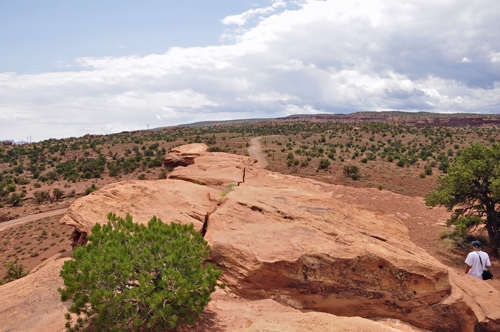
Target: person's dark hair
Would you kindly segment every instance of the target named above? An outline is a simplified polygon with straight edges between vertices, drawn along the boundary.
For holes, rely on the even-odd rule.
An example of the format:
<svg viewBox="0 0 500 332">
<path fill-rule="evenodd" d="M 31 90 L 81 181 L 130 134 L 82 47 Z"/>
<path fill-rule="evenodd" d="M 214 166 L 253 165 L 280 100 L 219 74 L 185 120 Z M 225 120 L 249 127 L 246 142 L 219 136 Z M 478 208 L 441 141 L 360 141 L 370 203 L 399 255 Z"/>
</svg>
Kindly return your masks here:
<svg viewBox="0 0 500 332">
<path fill-rule="evenodd" d="M 482 243 L 479 241 L 472 241 L 471 244 L 475 247 L 482 247 Z"/>
</svg>

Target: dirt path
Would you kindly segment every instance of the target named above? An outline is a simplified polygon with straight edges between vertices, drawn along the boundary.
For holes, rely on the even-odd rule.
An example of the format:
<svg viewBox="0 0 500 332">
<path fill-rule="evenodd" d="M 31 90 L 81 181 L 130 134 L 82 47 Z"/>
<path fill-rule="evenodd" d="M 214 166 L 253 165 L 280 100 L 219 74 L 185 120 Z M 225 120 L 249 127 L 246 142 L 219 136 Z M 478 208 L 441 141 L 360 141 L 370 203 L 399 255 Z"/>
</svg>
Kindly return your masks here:
<svg viewBox="0 0 500 332">
<path fill-rule="evenodd" d="M 29 222 L 35 220 L 56 215 L 65 213 L 68 209 L 69 208 L 62 208 L 60 209 L 54 210 L 36 214 L 30 215 L 23 217 L 11 220 L 6 222 L 0 223 L 0 231 L 2 231 L 11 227 Z"/>
<path fill-rule="evenodd" d="M 268 163 L 265 158 L 264 155 L 261 150 L 261 145 L 259 140 L 263 137 L 258 137 L 251 139 L 250 144 L 251 142 L 251 144 L 248 150 L 250 157 L 251 157 L 257 160 L 257 163 L 254 165 L 259 168 L 263 168 L 267 167 Z"/>
</svg>

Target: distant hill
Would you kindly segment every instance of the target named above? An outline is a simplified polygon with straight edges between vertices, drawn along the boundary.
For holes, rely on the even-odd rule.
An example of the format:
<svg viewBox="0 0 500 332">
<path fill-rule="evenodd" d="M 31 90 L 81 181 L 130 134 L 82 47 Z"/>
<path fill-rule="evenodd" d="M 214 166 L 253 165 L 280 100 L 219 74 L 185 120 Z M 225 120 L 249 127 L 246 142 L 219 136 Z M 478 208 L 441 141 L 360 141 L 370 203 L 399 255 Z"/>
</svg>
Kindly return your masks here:
<svg viewBox="0 0 500 332">
<path fill-rule="evenodd" d="M 179 125 L 173 127 L 190 127 L 199 129 L 199 128 L 219 126 L 236 125 L 246 125 L 261 122 L 266 122 L 275 120 L 275 118 L 260 118 L 258 119 L 240 119 L 234 120 L 212 121 L 205 121 Z M 167 128 L 171 127 L 158 127 L 150 130 L 153 131 L 158 131 Z"/>
<path fill-rule="evenodd" d="M 446 126 L 444 127 L 488 126 L 495 125 L 500 126 L 500 114 L 472 114 L 462 113 L 448 114 L 421 112 L 357 112 L 348 114 L 298 114 L 276 119 L 274 120 L 280 122 L 296 121 L 319 122 L 333 122 L 354 123 L 381 122 L 391 124 L 400 124 L 422 126 Z"/>
<path fill-rule="evenodd" d="M 421 126 L 431 126 L 462 127 L 471 126 L 475 127 L 482 126 L 489 126 L 493 125 L 500 126 L 500 114 L 482 114 L 460 113 L 449 114 L 422 112 L 407 112 L 396 111 L 392 112 L 360 112 L 345 114 L 297 114 L 279 118 L 264 118 L 235 120 L 215 121 L 205 121 L 192 123 L 169 127 L 162 127 L 151 129 L 153 131 L 158 131 L 166 128 L 181 127 L 190 127 L 198 129 L 206 127 L 237 125 L 247 125 L 262 122 L 269 122 L 273 121 L 280 122 L 296 121 L 317 122 L 333 122 L 354 123 L 381 122 L 391 124 L 401 124 Z"/>
</svg>

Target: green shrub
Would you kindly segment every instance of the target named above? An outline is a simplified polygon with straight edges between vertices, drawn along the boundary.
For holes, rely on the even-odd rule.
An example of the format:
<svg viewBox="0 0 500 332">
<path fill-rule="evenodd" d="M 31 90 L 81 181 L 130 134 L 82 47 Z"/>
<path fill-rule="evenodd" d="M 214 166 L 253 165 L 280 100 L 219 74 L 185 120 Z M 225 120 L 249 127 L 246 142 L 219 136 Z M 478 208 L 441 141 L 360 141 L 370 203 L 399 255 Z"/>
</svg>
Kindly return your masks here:
<svg viewBox="0 0 500 332">
<path fill-rule="evenodd" d="M 22 264 L 15 262 L 10 261 L 5 264 L 7 270 L 6 271 L 4 278 L 5 281 L 8 282 L 19 279 L 27 275 L 30 272 L 26 272 L 23 270 L 27 267 Z"/>
<path fill-rule="evenodd" d="M 208 257 L 209 246 L 200 233 L 193 230 L 193 225 L 167 224 L 154 217 L 149 221 L 147 226 L 134 223 L 129 215 L 124 219 L 110 213 L 106 225 L 95 224 L 88 238 L 89 244 L 76 248 L 73 254 L 74 260 L 65 261 L 61 273 L 66 288 L 59 290 L 63 302 L 71 300 L 70 312 L 88 317 L 95 331 L 162 331 L 168 328 L 174 328 L 184 323 L 193 323 L 210 300 L 210 294 L 215 291 L 216 282 L 222 271 L 205 261 Z"/>
<path fill-rule="evenodd" d="M 358 173 L 359 171 L 358 167 L 353 165 L 345 165 L 344 168 L 344 174 L 354 180 L 356 180 L 360 179 L 361 175 Z"/>
<path fill-rule="evenodd" d="M 364 158 L 360 160 L 362 164 L 363 163 L 367 163 L 368 159 L 366 158 Z"/>
<path fill-rule="evenodd" d="M 21 195 L 17 193 L 13 193 L 5 199 L 6 203 L 7 203 L 13 206 L 19 206 L 22 204 L 23 200 Z"/>
<path fill-rule="evenodd" d="M 93 192 L 98 190 L 99 188 L 94 184 L 90 185 L 92 186 L 86 188 L 84 194 L 84 195 L 88 195 Z"/>
<path fill-rule="evenodd" d="M 43 201 L 48 200 L 50 196 L 49 192 L 45 191 L 36 191 L 32 193 L 38 205 L 39 204 L 43 202 Z"/>
<path fill-rule="evenodd" d="M 321 169 L 325 169 L 329 167 L 331 163 L 330 163 L 329 159 L 320 159 L 319 165 L 318 166 L 318 170 Z"/>
<path fill-rule="evenodd" d="M 423 172 L 422 172 L 419 174 L 420 178 L 425 178 L 426 174 Z"/>
<path fill-rule="evenodd" d="M 53 197 L 57 200 L 58 200 L 64 195 L 64 191 L 58 188 L 54 188 L 53 191 Z"/>
</svg>

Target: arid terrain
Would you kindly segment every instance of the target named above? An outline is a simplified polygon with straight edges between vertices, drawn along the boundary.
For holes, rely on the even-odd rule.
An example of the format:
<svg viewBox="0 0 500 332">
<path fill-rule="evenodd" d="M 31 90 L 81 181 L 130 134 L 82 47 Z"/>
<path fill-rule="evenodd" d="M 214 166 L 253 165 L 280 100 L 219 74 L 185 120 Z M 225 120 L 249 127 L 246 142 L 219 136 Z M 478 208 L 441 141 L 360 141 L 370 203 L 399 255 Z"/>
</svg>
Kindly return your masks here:
<svg viewBox="0 0 500 332">
<path fill-rule="evenodd" d="M 487 243 L 486 237 L 480 232 L 467 239 L 450 239 L 445 236 L 450 230 L 444 226 L 449 213 L 441 208 L 430 209 L 423 204 L 423 199 L 436 185 L 436 178 L 444 175 L 460 149 L 472 143 L 491 144 L 498 141 L 500 131 L 493 125 L 486 127 L 434 127 L 370 122 L 354 124 L 327 122 L 313 122 L 300 120 L 291 122 L 267 122 L 251 124 L 198 128 L 186 127 L 147 132 L 137 132 L 46 141 L 23 146 L 5 146 L 0 149 L 0 188 L 2 192 L 0 206 L 0 279 L 6 271 L 5 264 L 10 261 L 24 264 L 27 272 L 56 254 L 71 251 L 71 234 L 74 228 L 58 223 L 66 210 L 77 199 L 108 184 L 125 180 L 154 180 L 166 178 L 173 170 L 162 166 L 163 158 L 170 149 L 188 143 L 206 143 L 212 151 L 251 156 L 260 161 L 257 165 L 271 171 L 306 178 L 319 186 L 323 183 L 336 186 L 331 195 L 336 199 L 374 212 L 392 215 L 402 220 L 409 229 L 411 241 L 437 260 L 462 275 L 464 270 L 463 260 L 470 249 L 468 244 L 473 236 Z M 500 261 L 494 258 L 492 270 L 494 275 L 500 275 Z M 356 166 L 358 170 L 354 176 L 345 172 L 345 166 Z M 487 283 L 500 291 L 500 280 L 494 279 Z M 42 213 L 51 211 L 52 215 L 43 216 Z M 62 191 L 58 196 L 54 189 Z M 17 193 L 21 199 L 13 199 Z"/>
</svg>

